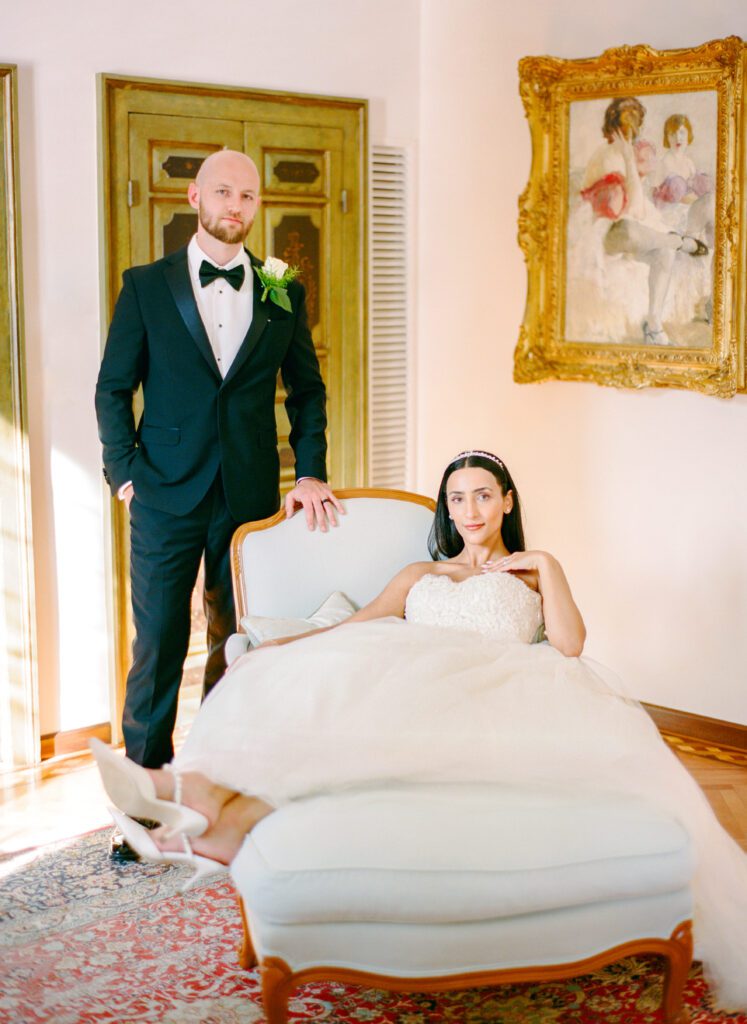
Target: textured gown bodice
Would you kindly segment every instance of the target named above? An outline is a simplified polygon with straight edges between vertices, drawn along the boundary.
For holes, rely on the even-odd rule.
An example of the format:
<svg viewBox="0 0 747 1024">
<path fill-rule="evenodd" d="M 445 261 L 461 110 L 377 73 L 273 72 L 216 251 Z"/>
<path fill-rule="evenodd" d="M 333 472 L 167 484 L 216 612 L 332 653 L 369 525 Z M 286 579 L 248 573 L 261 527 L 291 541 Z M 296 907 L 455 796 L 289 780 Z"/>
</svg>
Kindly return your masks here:
<svg viewBox="0 0 747 1024">
<path fill-rule="evenodd" d="M 542 603 L 540 595 L 514 576 L 500 572 L 487 572 L 456 582 L 446 574 L 428 573 L 415 583 L 407 595 L 405 615 L 407 622 L 478 633 L 483 636 L 496 640 L 530 643 L 537 638 L 542 624 Z"/>
</svg>

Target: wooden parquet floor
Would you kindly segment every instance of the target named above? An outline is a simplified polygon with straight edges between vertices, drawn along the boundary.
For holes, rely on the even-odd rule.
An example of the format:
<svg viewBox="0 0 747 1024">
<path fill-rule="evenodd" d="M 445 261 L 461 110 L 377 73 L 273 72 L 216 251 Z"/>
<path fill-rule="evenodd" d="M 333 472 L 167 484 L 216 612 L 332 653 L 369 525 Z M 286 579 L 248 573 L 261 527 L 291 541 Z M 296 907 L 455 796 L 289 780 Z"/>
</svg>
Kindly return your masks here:
<svg viewBox="0 0 747 1024">
<path fill-rule="evenodd" d="M 708 758 L 677 751 L 677 756 L 694 777 L 704 791 L 717 816 L 724 827 L 747 852 L 747 767 L 732 765 Z"/>
</svg>

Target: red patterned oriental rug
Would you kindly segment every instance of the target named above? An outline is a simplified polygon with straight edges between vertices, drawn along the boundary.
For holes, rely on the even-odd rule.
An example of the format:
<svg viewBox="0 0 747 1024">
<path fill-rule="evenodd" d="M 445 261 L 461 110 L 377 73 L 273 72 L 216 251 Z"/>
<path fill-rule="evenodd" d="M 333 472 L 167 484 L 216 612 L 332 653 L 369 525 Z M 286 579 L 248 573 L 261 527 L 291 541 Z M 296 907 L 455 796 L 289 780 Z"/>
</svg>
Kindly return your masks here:
<svg viewBox="0 0 747 1024">
<path fill-rule="evenodd" d="M 236 958 L 242 932 L 235 893 L 230 880 L 209 883 L 182 895 L 179 890 L 188 872 L 183 868 L 133 864 L 114 866 L 107 857 L 109 830 L 103 829 L 72 841 L 0 858 L 0 1024 L 86 1024 L 90 1022 L 184 1024 L 247 1024 L 264 1021 L 257 973 L 240 969 Z M 291 1004 L 290 1022 L 331 1022 L 345 1024 L 660 1024 L 661 970 L 657 958 L 631 958 L 581 978 L 554 984 L 520 984 L 435 995 L 389 993 L 333 983 L 308 985 L 297 990 Z M 714 1010 L 698 965 L 691 972 L 685 995 L 693 1024 L 747 1023 L 747 1015 L 718 1014 Z"/>
</svg>

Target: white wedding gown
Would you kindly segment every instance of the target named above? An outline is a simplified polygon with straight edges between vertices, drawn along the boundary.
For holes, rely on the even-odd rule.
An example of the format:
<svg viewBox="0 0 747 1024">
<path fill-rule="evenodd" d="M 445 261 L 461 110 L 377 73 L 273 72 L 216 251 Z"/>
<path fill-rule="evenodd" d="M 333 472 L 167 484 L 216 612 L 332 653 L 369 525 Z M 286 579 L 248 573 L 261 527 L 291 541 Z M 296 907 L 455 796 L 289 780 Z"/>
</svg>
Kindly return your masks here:
<svg viewBox="0 0 747 1024">
<path fill-rule="evenodd" d="M 720 826 L 701 790 L 661 739 L 652 721 L 636 702 L 624 696 L 611 672 L 585 658 L 566 658 L 547 643 L 531 643 L 542 621 L 540 597 L 509 574 L 487 573 L 456 583 L 445 575 L 427 574 L 412 587 L 407 599 L 406 618 L 354 623 L 283 646 L 263 648 L 240 657 L 206 700 L 174 765 L 181 770 L 198 770 L 227 787 L 263 798 L 275 806 L 314 793 L 387 781 L 490 781 L 636 794 L 675 814 L 693 837 L 697 859 L 694 914 L 696 952 L 722 1005 L 747 1009 L 747 856 Z"/>
</svg>

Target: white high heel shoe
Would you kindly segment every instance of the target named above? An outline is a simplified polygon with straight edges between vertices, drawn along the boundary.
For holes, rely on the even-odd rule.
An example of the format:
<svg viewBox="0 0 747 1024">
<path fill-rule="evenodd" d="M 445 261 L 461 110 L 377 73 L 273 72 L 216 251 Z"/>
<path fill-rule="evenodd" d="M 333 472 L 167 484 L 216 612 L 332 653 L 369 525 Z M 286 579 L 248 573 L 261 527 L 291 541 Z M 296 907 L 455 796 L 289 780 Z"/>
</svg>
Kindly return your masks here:
<svg viewBox="0 0 747 1024">
<path fill-rule="evenodd" d="M 181 804 L 181 776 L 170 768 L 174 776 L 175 788 L 173 801 L 160 799 L 156 795 L 155 786 L 147 770 L 129 759 L 121 757 L 99 739 L 91 738 L 88 742 L 98 766 L 106 793 L 118 809 L 133 817 L 148 818 L 161 822 L 173 832 L 179 832 L 187 836 L 199 836 L 207 830 L 209 822 L 205 815 Z"/>
<path fill-rule="evenodd" d="M 188 836 L 182 835 L 185 851 L 162 851 L 155 843 L 148 830 L 117 809 L 109 807 L 109 812 L 128 844 L 137 852 L 141 859 L 149 862 L 190 866 L 195 870 L 181 890 L 184 892 L 199 882 L 212 875 L 228 874 L 228 865 L 193 853 Z"/>
</svg>

